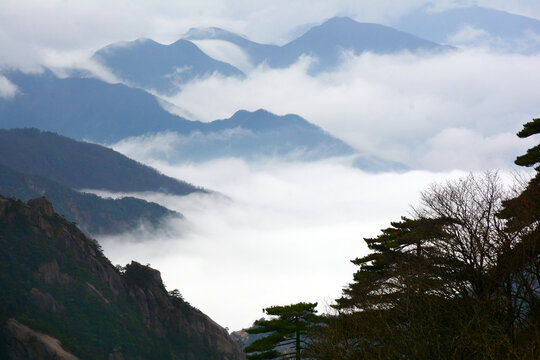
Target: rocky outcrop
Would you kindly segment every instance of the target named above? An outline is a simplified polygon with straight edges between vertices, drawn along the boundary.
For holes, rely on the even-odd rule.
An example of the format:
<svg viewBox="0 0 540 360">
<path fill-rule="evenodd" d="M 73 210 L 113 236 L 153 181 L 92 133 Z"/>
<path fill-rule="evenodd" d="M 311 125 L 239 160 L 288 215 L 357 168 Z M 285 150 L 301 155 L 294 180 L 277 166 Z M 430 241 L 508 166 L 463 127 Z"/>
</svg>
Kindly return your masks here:
<svg viewBox="0 0 540 360">
<path fill-rule="evenodd" d="M 201 312 L 180 299 L 169 295 L 164 286 L 159 271 L 133 261 L 126 266 L 125 277 L 129 285 L 129 295 L 135 299 L 144 318 L 145 324 L 163 336 L 170 331 L 203 338 L 206 345 L 217 349 L 222 352 L 231 354 L 235 358 L 243 358 L 244 354 L 237 343 L 230 337 L 227 331 Z"/>
<path fill-rule="evenodd" d="M 77 359 L 74 355 L 64 350 L 59 341 L 68 344 L 72 353 L 83 358 L 94 358 L 93 353 L 111 359 L 144 359 L 154 352 L 153 345 L 158 358 L 183 359 L 219 359 L 223 360 L 244 359 L 242 350 L 223 328 L 179 297 L 166 291 L 159 271 L 135 262 L 128 264 L 122 272 L 112 265 L 103 254 L 98 244 L 87 236 L 74 225 L 55 213 L 51 203 L 45 198 L 34 199 L 25 204 L 17 200 L 0 197 L 0 247 L 7 250 L 0 254 L 0 278 L 2 286 L 10 286 L 0 290 L 0 303 L 5 302 L 7 306 L 0 306 L 0 319 L 12 318 L 4 326 L 8 335 L 8 348 L 11 359 Z M 97 331 L 117 336 L 116 340 L 94 335 L 90 327 L 102 326 Z M 66 322 L 65 318 L 73 329 L 64 338 Z M 77 338 L 77 331 L 93 339 Z M 98 344 L 98 349 L 89 348 L 88 341 Z M 17 280 L 3 275 L 19 273 Z M 8 293 L 21 294 L 18 299 Z M 138 349 L 149 352 L 143 355 Z M 100 313 L 105 318 L 96 318 Z M 0 340 L 0 359 L 2 348 Z"/>
<path fill-rule="evenodd" d="M 35 331 L 13 319 L 9 319 L 6 323 L 4 330 L 5 337 L 8 345 L 10 359 L 15 360 L 27 360 L 31 359 L 48 360 L 78 360 L 78 358 L 63 348 L 60 341 L 48 335 Z"/>
<path fill-rule="evenodd" d="M 44 215 L 49 216 L 53 216 L 54 212 L 53 206 L 51 202 L 47 199 L 44 197 L 40 197 L 42 198 L 29 199 L 28 204 L 31 208 L 36 209 L 43 212 Z"/>
<path fill-rule="evenodd" d="M 29 296 L 34 306 L 41 308 L 44 310 L 52 312 L 58 312 L 63 310 L 63 305 L 57 302 L 51 294 L 45 292 L 45 293 L 40 290 L 36 288 L 32 288 L 29 294 Z"/>
</svg>

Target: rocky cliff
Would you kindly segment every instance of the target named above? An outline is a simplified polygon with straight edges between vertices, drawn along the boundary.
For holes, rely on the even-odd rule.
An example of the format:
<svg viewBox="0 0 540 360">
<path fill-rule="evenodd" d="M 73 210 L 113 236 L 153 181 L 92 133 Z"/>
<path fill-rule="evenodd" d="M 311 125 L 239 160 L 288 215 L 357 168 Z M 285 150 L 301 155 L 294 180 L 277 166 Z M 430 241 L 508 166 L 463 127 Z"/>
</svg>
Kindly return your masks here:
<svg viewBox="0 0 540 360">
<path fill-rule="evenodd" d="M 158 270 L 133 262 L 122 269 L 115 268 L 102 253 L 98 244 L 61 216 L 55 213 L 51 203 L 43 197 L 25 202 L 0 197 L 0 299 L 0 320 L 4 335 L 0 343 L 0 358 L 23 359 L 35 358 L 42 359 L 56 358 L 75 359 L 244 359 L 242 351 L 225 330 L 201 312 L 187 303 L 178 294 L 166 292 Z"/>
</svg>

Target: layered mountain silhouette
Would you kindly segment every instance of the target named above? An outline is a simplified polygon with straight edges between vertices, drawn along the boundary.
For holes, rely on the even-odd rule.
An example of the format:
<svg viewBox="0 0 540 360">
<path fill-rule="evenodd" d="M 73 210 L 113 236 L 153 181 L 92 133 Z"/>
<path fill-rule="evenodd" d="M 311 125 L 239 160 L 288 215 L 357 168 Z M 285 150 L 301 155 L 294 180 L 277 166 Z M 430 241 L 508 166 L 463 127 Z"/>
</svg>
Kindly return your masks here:
<svg viewBox="0 0 540 360">
<path fill-rule="evenodd" d="M 175 86 L 194 78 L 216 73 L 226 76 L 242 76 L 241 72 L 227 64 L 211 59 L 186 38 L 193 41 L 216 40 L 227 41 L 241 48 L 256 63 L 276 67 L 290 66 L 303 55 L 313 56 L 310 72 L 331 70 L 350 53 L 359 54 L 366 51 L 384 54 L 398 53 L 404 51 L 443 51 L 449 48 L 382 25 L 357 22 L 347 17 L 336 17 L 312 28 L 296 39 L 282 46 L 259 44 L 236 34 L 218 28 L 192 29 L 180 40 L 170 45 L 162 45 L 148 39 L 108 46 L 95 54 L 95 58 L 125 80 L 127 84 L 111 84 L 74 73 L 69 78 L 60 78 L 47 70 L 40 74 L 25 74 L 18 72 L 7 72 L 2 74 L 18 87 L 19 91 L 14 97 L 0 100 L 0 127 L 5 129 L 29 127 L 55 132 L 73 138 L 111 145 L 127 138 L 137 138 L 172 132 L 172 147 L 166 157 L 178 161 L 202 161 L 219 157 L 233 156 L 250 159 L 268 157 L 277 157 L 298 160 L 314 160 L 329 157 L 355 154 L 355 150 L 318 127 L 295 115 L 278 116 L 262 110 L 253 112 L 240 111 L 230 118 L 206 123 L 189 120 L 166 111 L 163 100 L 137 87 L 170 92 L 168 86 L 174 82 Z M 363 155 L 362 161 L 355 161 L 366 169 L 379 168 L 380 161 Z"/>
<path fill-rule="evenodd" d="M 314 159 L 351 154 L 355 151 L 348 145 L 297 115 L 278 116 L 262 110 L 253 112 L 239 111 L 229 119 L 205 123 L 188 120 L 165 111 L 160 105 L 157 98 L 146 92 L 119 84 L 109 84 L 95 79 L 83 78 L 59 78 L 48 72 L 38 75 L 11 73 L 5 75 L 20 88 L 21 94 L 9 99 L 0 99 L 0 127 L 8 129 L 12 128 L 31 127 L 54 132 L 73 138 L 111 144 L 126 138 L 166 132 L 173 132 L 186 141 L 176 143 L 178 148 L 172 150 L 184 161 L 195 161 L 226 156 L 235 156 L 247 158 L 280 156 L 298 159 Z"/>
<path fill-rule="evenodd" d="M 215 73 L 225 76 L 240 76 L 244 74 L 232 65 L 215 60 L 204 53 L 192 42 L 182 39 L 166 46 L 149 39 L 139 39 L 134 41 L 112 44 L 96 52 L 92 58 L 107 67 L 119 78 L 131 85 L 170 94 L 179 90 L 181 85 L 193 79 L 209 76 Z"/>
<path fill-rule="evenodd" d="M 185 135 L 179 132 L 166 134 L 165 139 L 169 142 L 166 151 L 161 150 L 161 146 L 151 154 L 152 157 L 174 162 L 180 162 L 191 161 L 195 162 L 226 157 L 238 157 L 251 160 L 265 158 L 275 158 L 306 161 L 337 156 L 350 155 L 355 153 L 355 149 L 342 141 L 332 136 L 319 127 L 308 122 L 299 116 L 290 114 L 282 116 L 276 115 L 262 109 L 252 112 L 243 110 L 236 112 L 231 118 L 210 122 L 196 131 Z M 125 141 L 145 141 L 149 136 L 143 136 L 137 139 L 128 139 Z M 163 141 L 157 141 L 160 145 Z"/>
<path fill-rule="evenodd" d="M 105 199 L 93 194 L 83 193 L 74 190 L 69 187 L 38 175 L 24 174 L 13 170 L 0 164 L 0 194 L 7 197 L 12 197 L 26 201 L 36 197 L 45 196 L 51 201 L 58 213 L 62 214 L 67 220 L 77 223 L 81 229 L 93 236 L 120 233 L 126 231 L 131 231 L 143 226 L 159 227 L 165 218 L 182 216 L 180 214 L 154 203 L 131 197 L 126 197 L 119 199 Z"/>
<path fill-rule="evenodd" d="M 202 124 L 197 122 L 193 122 L 171 114 L 162 108 L 157 98 L 143 90 L 132 88 L 122 84 L 111 84 L 92 78 L 57 78 L 50 70 L 40 74 L 25 74 L 18 72 L 11 72 L 4 74 L 10 81 L 17 85 L 20 93 L 10 99 L 0 98 L 0 127 L 5 129 L 31 127 L 55 132 L 76 139 L 85 139 L 103 143 L 112 143 L 126 137 L 168 130 L 187 132 L 198 129 Z"/>
<path fill-rule="evenodd" d="M 272 67 L 288 67 L 297 61 L 303 55 L 315 57 L 315 61 L 310 70 L 314 72 L 332 70 L 343 58 L 344 52 L 351 52 L 358 55 L 364 52 L 371 52 L 381 54 L 398 53 L 404 51 L 442 51 L 450 48 L 383 25 L 368 23 L 361 23 L 347 17 L 334 17 L 317 26 L 313 27 L 300 37 L 282 46 L 259 44 L 233 33 L 218 28 L 198 29 L 191 29 L 184 37 L 191 40 L 217 39 L 231 42 L 244 50 L 255 64 L 265 63 Z"/>
<path fill-rule="evenodd" d="M 116 192 L 133 192 L 156 191 L 180 195 L 185 195 L 195 192 L 204 192 L 205 190 L 161 174 L 154 169 L 139 163 L 113 150 L 100 145 L 75 140 L 49 132 L 43 132 L 36 129 L 14 129 L 12 130 L 0 130 L 0 163 L 18 172 L 37 175 L 47 178 L 74 189 L 98 189 Z"/>
<path fill-rule="evenodd" d="M 234 33 L 217 27 L 210 27 L 208 28 L 192 28 L 181 37 L 189 41 L 209 40 L 220 40 L 229 42 L 237 46 L 248 55 L 253 65 L 257 65 L 279 56 L 280 46 L 269 44 L 263 44 L 252 41 L 243 36 Z"/>
<path fill-rule="evenodd" d="M 432 5 L 426 5 L 412 12 L 392 23 L 394 27 L 432 41 L 457 45 L 465 45 L 488 46 L 500 50 L 528 54 L 540 52 L 540 21 L 529 17 L 513 14 L 503 11 L 476 6 L 466 7 L 459 7 L 444 9 L 437 9 Z"/>
</svg>

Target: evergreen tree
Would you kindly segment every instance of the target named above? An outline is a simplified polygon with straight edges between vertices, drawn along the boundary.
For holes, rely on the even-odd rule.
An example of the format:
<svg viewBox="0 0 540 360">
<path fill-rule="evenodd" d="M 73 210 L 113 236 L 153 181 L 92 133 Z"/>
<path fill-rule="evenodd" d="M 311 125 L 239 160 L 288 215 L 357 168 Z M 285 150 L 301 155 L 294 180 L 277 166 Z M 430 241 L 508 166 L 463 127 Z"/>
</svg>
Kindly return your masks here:
<svg viewBox="0 0 540 360">
<path fill-rule="evenodd" d="M 530 167 L 540 163 L 540 144 L 528 150 L 526 154 L 517 157 L 515 161 L 517 165 Z M 521 138 L 525 138 L 540 133 L 540 118 L 536 118 L 529 122 L 524 125 L 522 130 L 516 135 Z M 536 170 L 540 172 L 540 170 L 537 166 Z"/>
<path fill-rule="evenodd" d="M 507 292 L 512 295 L 514 307 L 521 311 L 509 312 L 516 320 L 519 339 L 522 346 L 526 346 L 530 349 L 530 353 L 540 357 L 540 143 L 530 149 L 523 155 L 517 157 L 515 163 L 520 166 L 535 167 L 536 172 L 523 191 L 517 196 L 504 202 L 500 216 L 506 220 L 507 231 L 519 234 L 520 241 L 516 246 L 509 248 L 501 258 L 498 277 L 507 279 Z M 523 128 L 517 135 L 522 138 L 540 134 L 540 117 L 525 124 Z"/>
<path fill-rule="evenodd" d="M 248 359 L 301 359 L 303 351 L 308 343 L 311 331 L 313 331 L 321 320 L 320 316 L 316 315 L 316 309 L 317 303 L 308 303 L 300 302 L 300 303 L 284 306 L 273 306 L 262 310 L 268 315 L 273 317 L 269 319 L 256 320 L 254 326 L 246 331 L 251 334 L 267 334 L 269 335 L 255 341 L 244 349 Z"/>
<path fill-rule="evenodd" d="M 336 309 L 349 309 L 354 308 L 366 310 L 366 305 L 378 308 L 384 303 L 395 302 L 399 297 L 410 293 L 413 286 L 417 292 L 429 282 L 432 287 L 438 276 L 432 276 L 429 281 L 426 276 L 430 273 L 427 268 L 431 265 L 436 257 L 440 257 L 438 249 L 433 242 L 447 236 L 443 229 L 444 225 L 451 223 L 452 219 L 430 219 L 426 218 L 412 219 L 403 217 L 401 222 L 391 222 L 391 227 L 382 230 L 382 234 L 374 238 L 365 238 L 364 240 L 372 252 L 366 256 L 352 260 L 353 264 L 358 265 L 359 269 L 354 276 L 354 283 L 344 290 L 344 296 L 337 300 Z M 443 268 L 439 266 L 437 272 L 433 267 L 430 272 L 439 273 Z"/>
</svg>

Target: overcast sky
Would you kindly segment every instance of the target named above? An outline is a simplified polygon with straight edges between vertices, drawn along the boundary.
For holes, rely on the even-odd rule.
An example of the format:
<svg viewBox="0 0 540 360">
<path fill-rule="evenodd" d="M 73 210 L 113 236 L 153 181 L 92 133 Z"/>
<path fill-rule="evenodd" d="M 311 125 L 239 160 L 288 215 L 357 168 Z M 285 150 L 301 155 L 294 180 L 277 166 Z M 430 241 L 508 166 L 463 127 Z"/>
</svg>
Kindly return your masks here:
<svg viewBox="0 0 540 360">
<path fill-rule="evenodd" d="M 432 181 L 453 178 L 475 170 L 508 169 L 515 157 L 535 142 L 514 136 L 524 122 L 540 115 L 540 56 L 500 53 L 484 48 L 467 48 L 445 54 L 351 55 L 335 71 L 312 76 L 306 72 L 310 59 L 302 59 L 288 69 L 252 68 L 243 80 L 215 76 L 192 83 L 168 100 L 204 121 L 230 117 L 236 110 L 264 108 L 278 114 L 297 113 L 364 152 L 402 162 L 420 170 L 399 174 L 368 174 L 335 161 L 304 164 L 279 162 L 248 163 L 234 158 L 193 165 L 163 163 L 149 155 L 152 148 L 167 146 L 168 135 L 126 140 L 115 148 L 166 173 L 221 192 L 228 198 L 216 196 L 164 197 L 153 193 L 144 196 L 184 213 L 187 221 L 172 222 L 156 233 L 140 232 L 102 240 L 107 254 L 114 263 L 126 264 L 132 258 L 160 269 L 169 289 L 178 287 L 188 301 L 232 329 L 248 326 L 261 315 L 262 307 L 301 301 L 329 301 L 338 297 L 341 289 L 351 279 L 354 268 L 349 260 L 366 252 L 362 237 L 375 235 L 378 230 L 403 214 L 418 200 L 418 193 Z M 257 1 L 249 0 L 148 1 L 108 0 L 0 0 L 0 68 L 35 70 L 41 66 L 89 66 L 87 59 L 96 50 L 112 42 L 147 37 L 165 43 L 174 42 L 191 27 L 217 26 L 246 35 L 256 41 L 282 44 L 306 26 L 340 14 L 359 20 L 386 24 L 428 1 L 290 0 Z M 453 1 L 437 1 L 437 6 L 483 5 L 540 19 L 540 1 L 502 0 Z M 205 45 L 211 53 L 242 63 L 244 57 L 235 49 L 214 43 Z M 17 96 L 16 88 L 0 75 L 0 97 Z"/>
</svg>

